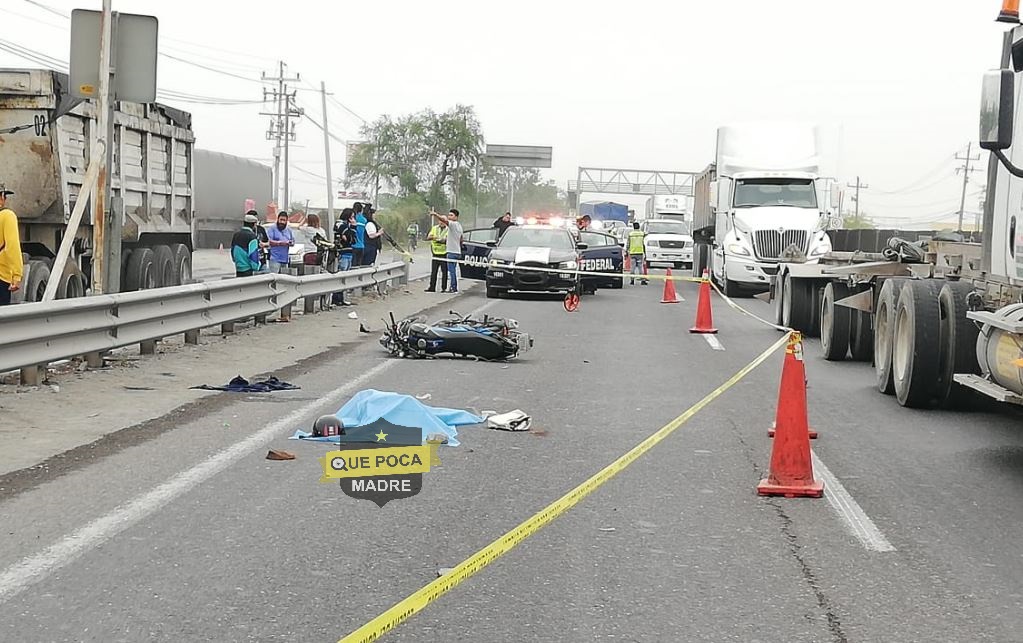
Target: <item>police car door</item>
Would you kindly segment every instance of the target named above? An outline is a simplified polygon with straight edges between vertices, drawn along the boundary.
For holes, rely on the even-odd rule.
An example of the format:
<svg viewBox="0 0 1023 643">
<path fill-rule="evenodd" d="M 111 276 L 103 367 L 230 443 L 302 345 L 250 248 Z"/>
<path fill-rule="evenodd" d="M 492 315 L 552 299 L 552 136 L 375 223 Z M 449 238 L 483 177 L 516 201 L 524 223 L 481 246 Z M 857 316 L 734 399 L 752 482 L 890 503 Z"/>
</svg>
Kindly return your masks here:
<svg viewBox="0 0 1023 643">
<path fill-rule="evenodd" d="M 463 258 L 464 262 L 461 266 L 461 276 L 466 279 L 485 280 L 487 266 L 491 249 L 488 243 L 496 242 L 499 230 L 493 227 L 468 230 L 463 233 Z"/>
<path fill-rule="evenodd" d="M 585 272 L 603 272 L 609 275 L 621 275 L 623 268 L 623 251 L 621 247 L 613 236 L 592 231 L 582 231 L 580 235 L 580 243 L 587 245 L 586 249 L 581 251 L 582 259 L 580 269 Z M 607 279 L 593 275 L 583 275 L 583 282 L 601 282 Z"/>
</svg>

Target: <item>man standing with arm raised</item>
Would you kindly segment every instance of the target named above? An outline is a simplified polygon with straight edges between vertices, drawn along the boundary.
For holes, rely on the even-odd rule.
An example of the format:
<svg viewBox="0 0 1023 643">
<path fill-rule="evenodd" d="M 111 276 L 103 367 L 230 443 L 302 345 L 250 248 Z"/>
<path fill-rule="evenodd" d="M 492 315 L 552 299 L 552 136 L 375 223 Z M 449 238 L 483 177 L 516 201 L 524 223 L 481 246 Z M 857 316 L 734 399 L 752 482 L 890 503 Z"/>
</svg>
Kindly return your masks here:
<svg viewBox="0 0 1023 643">
<path fill-rule="evenodd" d="M 463 230 L 459 220 L 459 211 L 453 207 L 446 217 L 431 210 L 431 214 L 439 223 L 447 228 L 446 251 L 446 257 L 448 264 L 450 287 L 449 293 L 458 293 L 457 280 L 458 262 L 462 257 L 462 244 Z"/>
</svg>

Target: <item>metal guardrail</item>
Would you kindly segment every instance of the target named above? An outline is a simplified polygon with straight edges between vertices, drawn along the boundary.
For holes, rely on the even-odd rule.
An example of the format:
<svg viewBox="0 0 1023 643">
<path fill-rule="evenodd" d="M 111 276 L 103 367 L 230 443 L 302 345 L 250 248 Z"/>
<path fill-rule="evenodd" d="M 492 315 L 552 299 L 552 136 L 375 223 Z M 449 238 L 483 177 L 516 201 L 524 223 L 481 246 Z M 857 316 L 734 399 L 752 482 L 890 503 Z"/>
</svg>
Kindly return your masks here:
<svg viewBox="0 0 1023 643">
<path fill-rule="evenodd" d="M 102 352 L 139 343 L 144 353 L 154 352 L 156 340 L 183 333 L 187 343 L 198 343 L 199 330 L 221 324 L 225 332 L 233 332 L 233 324 L 251 318 L 259 319 L 280 310 L 288 313 L 298 300 L 304 299 L 306 313 L 314 312 L 316 300 L 330 294 L 389 282 L 408 283 L 409 263 L 393 262 L 373 268 L 298 276 L 271 274 L 123 293 L 22 304 L 0 308 L 0 372 L 22 368 L 22 384 L 37 384 L 38 368 L 54 361 L 85 355 L 91 367 L 102 365 Z"/>
</svg>

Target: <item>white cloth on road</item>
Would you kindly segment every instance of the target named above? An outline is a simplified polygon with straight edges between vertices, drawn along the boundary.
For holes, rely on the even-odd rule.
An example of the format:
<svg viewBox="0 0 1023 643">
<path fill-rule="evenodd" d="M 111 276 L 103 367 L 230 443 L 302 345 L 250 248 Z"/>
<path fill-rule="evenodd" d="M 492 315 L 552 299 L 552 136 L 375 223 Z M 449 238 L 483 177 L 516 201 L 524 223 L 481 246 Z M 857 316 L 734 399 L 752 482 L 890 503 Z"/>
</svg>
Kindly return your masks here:
<svg viewBox="0 0 1023 643">
<path fill-rule="evenodd" d="M 531 421 L 530 417 L 522 411 L 518 409 L 510 412 L 491 416 L 487 419 L 487 424 L 489 428 L 511 431 L 525 431 L 529 429 Z"/>
</svg>

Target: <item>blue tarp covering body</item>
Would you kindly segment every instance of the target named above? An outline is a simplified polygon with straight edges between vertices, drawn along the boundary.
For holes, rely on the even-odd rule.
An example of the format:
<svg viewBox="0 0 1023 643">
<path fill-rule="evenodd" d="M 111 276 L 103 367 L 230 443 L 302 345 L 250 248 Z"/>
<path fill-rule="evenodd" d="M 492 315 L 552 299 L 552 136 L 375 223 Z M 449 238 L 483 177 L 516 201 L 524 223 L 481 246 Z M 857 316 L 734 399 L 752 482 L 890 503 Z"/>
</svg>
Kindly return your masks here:
<svg viewBox="0 0 1023 643">
<path fill-rule="evenodd" d="M 589 215 L 592 219 L 604 221 L 613 220 L 621 221 L 627 223 L 629 222 L 628 206 L 612 202 L 602 202 L 600 203 L 582 203 L 579 207 L 579 215 Z"/>
<path fill-rule="evenodd" d="M 441 434 L 448 437 L 448 446 L 459 446 L 456 427 L 483 423 L 486 419 L 463 410 L 427 406 L 412 396 L 370 389 L 361 391 L 350 399 L 336 414 L 346 428 L 366 425 L 382 418 L 396 425 L 421 428 L 423 442 L 431 434 Z M 312 437 L 310 433 L 298 430 L 292 438 L 339 443 L 338 437 Z"/>
</svg>

